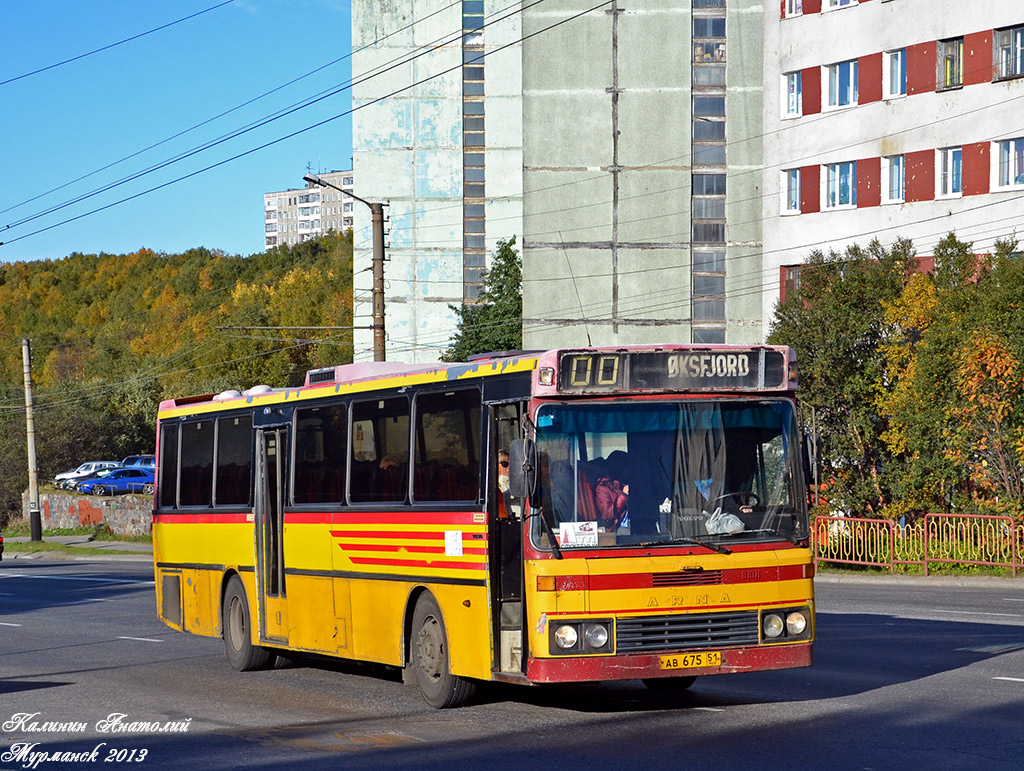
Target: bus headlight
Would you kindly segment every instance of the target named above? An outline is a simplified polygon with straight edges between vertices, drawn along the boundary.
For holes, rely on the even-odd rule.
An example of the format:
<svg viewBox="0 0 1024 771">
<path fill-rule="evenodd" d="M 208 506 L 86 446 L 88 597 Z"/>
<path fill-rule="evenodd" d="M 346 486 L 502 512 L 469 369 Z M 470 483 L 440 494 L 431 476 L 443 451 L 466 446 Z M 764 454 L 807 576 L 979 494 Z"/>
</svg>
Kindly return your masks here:
<svg viewBox="0 0 1024 771">
<path fill-rule="evenodd" d="M 807 618 L 802 612 L 796 611 L 788 614 L 786 618 L 786 627 L 787 631 L 790 636 L 799 636 L 803 634 L 807 627 Z"/>
<path fill-rule="evenodd" d="M 772 639 L 777 638 L 783 633 L 784 627 L 783 621 L 781 617 L 774 613 L 764 615 L 762 625 L 765 636 Z"/>
<path fill-rule="evenodd" d="M 607 644 L 609 637 L 607 628 L 600 624 L 591 624 L 586 627 L 584 636 L 586 644 L 590 648 L 598 649 L 603 647 Z"/>
<path fill-rule="evenodd" d="M 578 640 L 578 634 L 577 629 L 573 626 L 567 625 L 563 625 L 556 630 L 554 634 L 554 638 L 556 642 L 561 648 L 566 649 L 573 648 L 576 644 Z"/>
<path fill-rule="evenodd" d="M 812 633 L 812 612 L 809 606 L 788 608 L 770 611 L 763 611 L 761 619 L 762 643 L 784 643 L 810 640 Z"/>
</svg>

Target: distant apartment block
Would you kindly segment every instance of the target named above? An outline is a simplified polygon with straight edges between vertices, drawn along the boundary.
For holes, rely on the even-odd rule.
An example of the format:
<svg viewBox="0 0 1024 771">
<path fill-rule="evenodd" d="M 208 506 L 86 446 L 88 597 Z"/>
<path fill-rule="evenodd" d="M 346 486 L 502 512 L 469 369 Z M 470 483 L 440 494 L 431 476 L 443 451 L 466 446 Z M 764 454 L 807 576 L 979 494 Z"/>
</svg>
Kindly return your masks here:
<svg viewBox="0 0 1024 771">
<path fill-rule="evenodd" d="M 332 188 L 318 186 L 308 183 L 306 188 L 266 193 L 264 197 L 265 229 L 265 248 L 270 249 L 283 244 L 297 244 L 332 230 L 343 231 L 353 227 L 353 199 Z M 325 172 L 318 175 L 321 179 L 346 191 L 353 191 L 353 171 L 348 170 Z"/>
</svg>

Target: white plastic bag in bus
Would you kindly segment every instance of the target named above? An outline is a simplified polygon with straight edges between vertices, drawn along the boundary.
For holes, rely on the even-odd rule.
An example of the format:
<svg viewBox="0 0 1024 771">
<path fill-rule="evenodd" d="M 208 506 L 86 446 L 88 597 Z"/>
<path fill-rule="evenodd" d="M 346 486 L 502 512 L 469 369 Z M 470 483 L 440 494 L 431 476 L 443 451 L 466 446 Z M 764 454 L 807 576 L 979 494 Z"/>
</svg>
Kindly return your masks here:
<svg viewBox="0 0 1024 771">
<path fill-rule="evenodd" d="M 712 535 L 719 534 L 735 534 L 745 530 L 745 526 L 741 519 L 733 514 L 723 512 L 721 507 L 717 507 L 715 512 L 709 515 L 705 525 L 707 532 Z"/>
</svg>

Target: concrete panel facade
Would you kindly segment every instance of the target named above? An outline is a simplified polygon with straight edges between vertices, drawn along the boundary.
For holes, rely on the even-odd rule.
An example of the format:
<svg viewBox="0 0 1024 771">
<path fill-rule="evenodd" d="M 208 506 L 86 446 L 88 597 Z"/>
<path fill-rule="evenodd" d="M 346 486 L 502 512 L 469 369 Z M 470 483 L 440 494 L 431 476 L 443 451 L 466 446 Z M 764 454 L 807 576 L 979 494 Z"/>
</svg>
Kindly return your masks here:
<svg viewBox="0 0 1024 771">
<path fill-rule="evenodd" d="M 388 359 L 415 362 L 434 361 L 448 347 L 455 320 L 449 306 L 463 301 L 464 261 L 464 173 L 463 5 L 442 0 L 353 0 L 353 165 L 361 179 L 356 194 L 371 200 L 387 200 L 385 316 Z M 486 152 L 488 196 L 501 195 L 501 207 L 486 206 L 487 216 L 500 215 L 486 230 L 487 244 L 521 233 L 521 55 L 516 45 L 484 57 L 487 136 Z M 368 325 L 371 317 L 372 232 L 368 208 L 356 209 L 354 252 L 356 325 Z M 487 24 L 483 32 L 486 53 L 518 40 L 521 32 L 517 13 L 506 20 Z M 354 361 L 373 358 L 371 329 L 355 330 Z"/>
<path fill-rule="evenodd" d="M 727 276 L 734 271 L 750 272 L 760 246 L 761 91 L 763 4 L 746 0 L 729 0 L 727 8 L 691 9 L 691 2 L 616 3 L 528 39 L 523 45 L 524 209 L 524 346 L 536 349 L 591 343 L 689 342 L 693 339 L 693 161 L 695 35 L 712 29 L 694 25 L 694 17 L 724 17 L 724 41 L 715 55 L 726 71 L 721 87 L 700 93 L 724 99 L 726 113 L 710 120 L 725 121 L 728 152 L 710 172 L 727 178 L 726 200 L 714 213 L 726 220 L 722 242 L 701 247 L 727 255 L 716 263 Z M 725 313 L 719 321 L 728 342 L 747 342 L 761 334 L 760 294 L 734 279 L 726 282 Z M 589 7 L 583 2 L 552 0 L 523 13 L 524 32 L 538 31 Z"/>
</svg>

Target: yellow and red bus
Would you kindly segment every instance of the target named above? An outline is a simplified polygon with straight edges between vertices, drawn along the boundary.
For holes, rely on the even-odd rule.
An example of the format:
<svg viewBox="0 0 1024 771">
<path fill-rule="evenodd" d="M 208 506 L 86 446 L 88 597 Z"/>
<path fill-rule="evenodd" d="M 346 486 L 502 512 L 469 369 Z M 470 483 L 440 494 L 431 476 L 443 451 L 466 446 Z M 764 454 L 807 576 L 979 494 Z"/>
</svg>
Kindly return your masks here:
<svg viewBox="0 0 1024 771">
<path fill-rule="evenodd" d="M 310 371 L 302 388 L 266 388 L 163 401 L 158 416 L 158 471 L 153 528 L 157 608 L 162 621 L 178 630 L 223 638 L 228 659 L 238 671 L 266 667 L 281 653 L 308 652 L 404 667 L 432 706 L 449 708 L 469 701 L 479 680 L 529 684 L 640 679 L 653 690 L 687 688 L 697 676 L 809 666 L 814 632 L 813 568 L 795 398 L 795 355 L 785 347 L 664 345 L 507 353 L 454 364 L 361 363 Z"/>
</svg>

